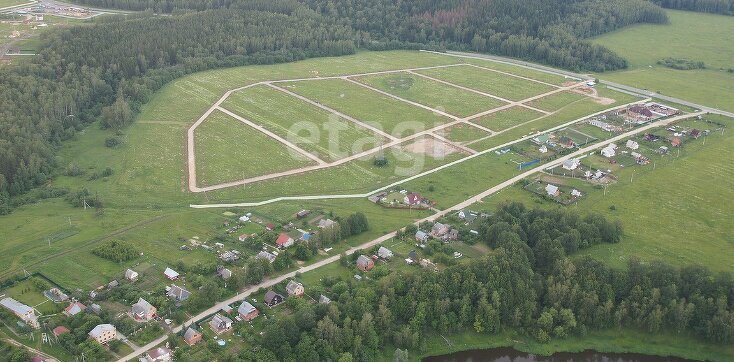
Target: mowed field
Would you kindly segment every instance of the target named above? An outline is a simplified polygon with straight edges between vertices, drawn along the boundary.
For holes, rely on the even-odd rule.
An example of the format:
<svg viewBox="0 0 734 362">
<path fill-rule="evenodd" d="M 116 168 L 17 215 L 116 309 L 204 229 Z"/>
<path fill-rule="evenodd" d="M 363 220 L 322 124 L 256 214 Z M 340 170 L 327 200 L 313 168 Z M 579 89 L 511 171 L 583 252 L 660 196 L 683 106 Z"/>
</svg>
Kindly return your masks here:
<svg viewBox="0 0 734 362">
<path fill-rule="evenodd" d="M 489 70 L 470 66 L 439 68 L 416 71 L 418 73 L 438 79 L 476 90 L 484 92 L 513 101 L 517 101 L 525 99 L 553 90 L 553 86 Z"/>
<path fill-rule="evenodd" d="M 298 146 L 326 161 L 334 161 L 366 149 L 371 149 L 385 142 L 385 138 L 355 123 L 270 87 L 263 85 L 259 85 L 232 94 L 221 106 L 271 131 L 281 137 L 294 143 Z"/>
<path fill-rule="evenodd" d="M 483 116 L 472 121 L 473 122 L 488 128 L 494 131 L 501 131 L 513 126 L 542 117 L 544 114 L 531 109 L 518 106 L 514 106 L 505 110 Z"/>
<path fill-rule="evenodd" d="M 465 117 L 504 105 L 505 103 L 496 99 L 462 89 L 410 73 L 398 73 L 394 74 L 373 75 L 355 78 L 359 81 L 386 92 L 448 113 L 460 117 Z"/>
<path fill-rule="evenodd" d="M 326 80 L 308 81 L 284 83 L 278 84 L 282 87 L 313 100 L 361 121 L 366 122 L 398 138 L 403 137 L 446 123 L 449 119 L 425 109 L 408 104 L 342 79 L 328 79 Z"/>
<path fill-rule="evenodd" d="M 195 142 L 197 179 L 200 185 L 210 185 L 238 179 L 242 179 L 307 166 L 316 163 L 303 155 L 259 131 L 220 111 L 214 111 L 195 131 Z"/>
<path fill-rule="evenodd" d="M 734 52 L 731 47 L 734 42 L 734 17 L 690 12 L 668 10 L 669 24 L 659 25 L 635 25 L 595 38 L 593 42 L 613 50 L 629 61 L 630 66 L 628 70 L 599 74 L 601 78 L 661 93 L 667 95 L 734 112 L 734 73 L 727 71 L 734 67 Z M 701 70 L 675 70 L 656 64 L 660 60 L 667 57 L 688 59 L 705 62 L 707 69 Z"/>
</svg>

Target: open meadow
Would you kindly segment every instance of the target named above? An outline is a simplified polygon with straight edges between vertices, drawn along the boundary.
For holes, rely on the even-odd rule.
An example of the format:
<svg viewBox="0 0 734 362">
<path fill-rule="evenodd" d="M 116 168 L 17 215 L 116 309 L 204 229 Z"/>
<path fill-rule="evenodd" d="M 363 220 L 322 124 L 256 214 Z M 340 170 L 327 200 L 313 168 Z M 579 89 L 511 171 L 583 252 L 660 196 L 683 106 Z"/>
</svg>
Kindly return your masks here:
<svg viewBox="0 0 734 362">
<path fill-rule="evenodd" d="M 629 61 L 630 69 L 613 72 L 597 74 L 603 79 L 641 88 L 682 99 L 725 110 L 734 111 L 734 97 L 730 96 L 734 88 L 734 54 L 730 46 L 734 43 L 734 18 L 730 16 L 668 10 L 669 24 L 657 25 L 635 25 L 595 38 L 593 42 L 611 49 Z M 705 62 L 706 69 L 680 70 L 672 69 L 656 63 L 665 58 L 685 59 Z"/>
</svg>

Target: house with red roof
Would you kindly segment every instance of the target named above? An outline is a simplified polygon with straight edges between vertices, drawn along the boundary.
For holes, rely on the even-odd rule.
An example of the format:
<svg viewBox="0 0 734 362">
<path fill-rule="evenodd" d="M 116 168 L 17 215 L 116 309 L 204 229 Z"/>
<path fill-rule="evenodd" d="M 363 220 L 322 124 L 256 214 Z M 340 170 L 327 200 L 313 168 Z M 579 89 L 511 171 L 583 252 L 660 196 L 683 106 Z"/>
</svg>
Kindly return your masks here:
<svg viewBox="0 0 734 362">
<path fill-rule="evenodd" d="M 282 248 L 286 248 L 291 246 L 294 242 L 293 238 L 289 236 L 289 235 L 285 233 L 281 233 L 277 239 L 276 242 L 277 246 Z"/>
</svg>

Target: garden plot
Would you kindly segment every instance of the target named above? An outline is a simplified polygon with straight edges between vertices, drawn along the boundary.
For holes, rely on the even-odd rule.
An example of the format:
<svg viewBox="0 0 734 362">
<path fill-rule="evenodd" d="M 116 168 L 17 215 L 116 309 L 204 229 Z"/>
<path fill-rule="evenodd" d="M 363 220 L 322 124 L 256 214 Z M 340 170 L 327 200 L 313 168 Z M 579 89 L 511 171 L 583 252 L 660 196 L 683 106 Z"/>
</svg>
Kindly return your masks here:
<svg viewBox="0 0 734 362">
<path fill-rule="evenodd" d="M 543 117 L 542 113 L 523 107 L 516 106 L 498 112 L 489 114 L 473 120 L 471 121 L 473 122 L 497 132 L 538 118 Z"/>
</svg>

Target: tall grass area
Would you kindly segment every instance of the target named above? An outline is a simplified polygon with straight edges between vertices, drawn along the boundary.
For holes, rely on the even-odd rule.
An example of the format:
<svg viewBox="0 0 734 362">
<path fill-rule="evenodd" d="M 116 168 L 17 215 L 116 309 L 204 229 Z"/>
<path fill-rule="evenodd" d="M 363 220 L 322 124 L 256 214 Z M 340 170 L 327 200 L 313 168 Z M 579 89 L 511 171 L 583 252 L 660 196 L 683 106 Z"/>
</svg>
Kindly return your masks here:
<svg viewBox="0 0 734 362">
<path fill-rule="evenodd" d="M 729 111 L 734 111 L 734 73 L 727 70 L 734 67 L 734 17 L 690 12 L 668 10 L 669 24 L 661 25 L 636 25 L 597 37 L 593 41 L 616 52 L 628 60 L 630 65 L 628 70 L 599 74 L 601 78 L 653 91 Z M 657 64 L 658 59 L 668 58 L 685 59 L 704 62 L 707 69 L 693 70 L 676 70 Z"/>
</svg>

